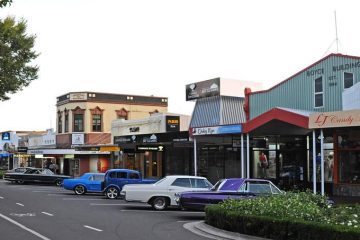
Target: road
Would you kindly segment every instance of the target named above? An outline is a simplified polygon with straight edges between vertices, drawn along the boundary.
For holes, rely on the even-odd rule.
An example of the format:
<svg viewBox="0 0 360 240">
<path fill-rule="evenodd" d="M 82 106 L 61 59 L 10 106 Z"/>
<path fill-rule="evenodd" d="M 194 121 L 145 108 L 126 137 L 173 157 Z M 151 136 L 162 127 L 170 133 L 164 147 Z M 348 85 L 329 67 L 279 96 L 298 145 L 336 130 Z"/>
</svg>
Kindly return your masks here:
<svg viewBox="0 0 360 240">
<path fill-rule="evenodd" d="M 204 213 L 184 211 L 173 208 L 163 212 L 153 211 L 149 205 L 127 203 L 122 200 L 109 200 L 100 194 L 90 194 L 82 196 L 76 196 L 71 192 L 60 187 L 44 185 L 23 185 L 13 184 L 0 180 L 0 239 L 13 240 L 23 239 L 30 240 L 49 239 L 53 240 L 64 239 L 79 240 L 83 239 L 90 240 L 122 239 L 151 240 L 185 240 L 203 240 L 208 239 L 194 234 L 182 227 L 186 223 L 204 219 Z"/>
</svg>

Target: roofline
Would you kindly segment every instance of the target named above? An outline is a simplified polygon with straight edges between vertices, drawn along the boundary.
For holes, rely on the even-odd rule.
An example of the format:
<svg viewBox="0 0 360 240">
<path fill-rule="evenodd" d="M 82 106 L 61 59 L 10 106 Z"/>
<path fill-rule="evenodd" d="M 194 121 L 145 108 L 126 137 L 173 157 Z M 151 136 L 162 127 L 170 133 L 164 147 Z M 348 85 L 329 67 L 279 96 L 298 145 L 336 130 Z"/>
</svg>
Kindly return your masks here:
<svg viewBox="0 0 360 240">
<path fill-rule="evenodd" d="M 329 58 L 333 56 L 341 57 L 346 58 L 356 59 L 360 59 L 360 57 L 359 56 L 343 55 L 345 54 L 336 53 L 332 53 L 319 60 L 307 67 L 294 74 L 288 78 L 284 80 L 270 88 L 266 90 L 256 91 L 250 93 L 250 95 L 261 93 L 268 92 L 282 84 L 290 80 L 296 76 L 304 72 L 312 67 Z"/>
<path fill-rule="evenodd" d="M 279 108 L 274 108 L 264 113 L 245 123 L 244 124 L 244 129 L 243 133 L 248 133 L 265 124 L 273 120 L 278 120 L 284 122 L 303 128 L 308 129 L 309 123 L 309 117 Z"/>
<path fill-rule="evenodd" d="M 56 97 L 58 98 L 65 95 L 76 93 L 90 93 L 99 94 L 116 95 L 128 96 L 141 97 L 158 98 L 167 98 L 168 100 L 168 97 L 165 97 L 150 95 L 151 96 L 147 95 L 143 95 L 129 94 L 113 93 L 101 92 L 85 91 L 73 91 L 75 92 L 70 92 L 63 94 L 59 96 Z"/>
</svg>

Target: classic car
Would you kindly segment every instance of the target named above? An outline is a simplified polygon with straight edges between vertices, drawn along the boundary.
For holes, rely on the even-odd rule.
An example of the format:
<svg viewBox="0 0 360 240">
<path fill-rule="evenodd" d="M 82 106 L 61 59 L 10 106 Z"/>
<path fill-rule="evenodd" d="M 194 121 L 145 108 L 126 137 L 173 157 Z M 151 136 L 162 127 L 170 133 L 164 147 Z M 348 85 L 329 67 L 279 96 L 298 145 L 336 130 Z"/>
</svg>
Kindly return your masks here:
<svg viewBox="0 0 360 240">
<path fill-rule="evenodd" d="M 114 199 L 118 198 L 122 189 L 124 185 L 135 184 L 150 184 L 154 183 L 158 180 L 156 179 L 143 179 L 140 172 L 135 170 L 125 169 L 111 169 L 107 171 L 106 171 L 104 180 L 102 183 L 102 189 L 105 194 L 106 197 L 110 199 Z"/>
<path fill-rule="evenodd" d="M 86 173 L 81 176 L 81 177 L 77 178 L 65 179 L 63 182 L 63 188 L 69 190 L 73 190 L 76 195 L 80 195 L 84 194 L 88 192 L 98 192 L 98 193 L 102 192 L 102 187 L 101 185 L 104 180 L 105 173 Z"/>
<path fill-rule="evenodd" d="M 31 182 L 38 183 L 45 183 L 54 184 L 60 187 L 64 179 L 70 178 L 70 176 L 60 175 L 55 174 L 50 170 L 48 169 L 34 168 L 26 170 L 24 173 L 5 173 L 3 179 L 9 181 L 18 183 L 22 184 Z"/>
<path fill-rule="evenodd" d="M 16 167 L 18 168 L 14 168 L 10 170 L 5 171 L 8 173 L 16 172 L 17 173 L 24 173 L 26 170 L 31 169 L 35 169 L 32 167 Z"/>
<path fill-rule="evenodd" d="M 211 189 L 212 185 L 206 178 L 202 177 L 190 176 L 173 175 L 171 176 L 167 176 L 153 184 L 147 185 L 142 184 L 130 185 L 125 185 L 120 193 L 123 198 L 128 202 L 141 202 L 150 204 L 155 210 L 163 210 L 170 206 L 178 206 L 174 199 L 174 194 L 176 193 L 193 190 L 194 191 L 205 191 Z"/>
<path fill-rule="evenodd" d="M 206 205 L 215 204 L 222 202 L 227 199 L 239 199 L 252 198 L 261 195 L 281 194 L 284 192 L 277 188 L 271 181 L 260 179 L 233 178 L 229 179 L 225 179 L 218 181 L 212 189 L 208 191 L 194 192 L 189 192 L 179 193 L 175 195 L 175 200 L 181 208 L 185 209 L 200 210 L 204 210 Z"/>
</svg>

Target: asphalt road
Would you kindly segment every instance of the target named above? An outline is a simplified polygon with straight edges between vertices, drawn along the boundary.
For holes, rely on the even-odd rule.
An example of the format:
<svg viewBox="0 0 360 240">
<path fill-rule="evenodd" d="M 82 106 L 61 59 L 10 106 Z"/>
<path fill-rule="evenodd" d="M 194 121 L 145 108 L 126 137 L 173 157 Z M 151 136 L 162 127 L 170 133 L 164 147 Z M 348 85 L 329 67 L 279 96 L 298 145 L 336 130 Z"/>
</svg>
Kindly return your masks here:
<svg viewBox="0 0 360 240">
<path fill-rule="evenodd" d="M 99 194 L 92 194 L 81 196 L 75 195 L 71 192 L 60 187 L 44 185 L 23 185 L 13 184 L 0 180 L 0 239 L 12 240 L 17 239 L 31 240 L 48 239 L 55 240 L 60 239 L 79 240 L 83 239 L 90 240 L 122 239 L 143 240 L 195 240 L 208 239 L 194 234 L 183 227 L 185 223 L 198 221 L 204 219 L 204 213 L 184 211 L 173 208 L 163 212 L 153 211 L 149 205 L 127 203 L 122 200 L 109 200 Z"/>
</svg>

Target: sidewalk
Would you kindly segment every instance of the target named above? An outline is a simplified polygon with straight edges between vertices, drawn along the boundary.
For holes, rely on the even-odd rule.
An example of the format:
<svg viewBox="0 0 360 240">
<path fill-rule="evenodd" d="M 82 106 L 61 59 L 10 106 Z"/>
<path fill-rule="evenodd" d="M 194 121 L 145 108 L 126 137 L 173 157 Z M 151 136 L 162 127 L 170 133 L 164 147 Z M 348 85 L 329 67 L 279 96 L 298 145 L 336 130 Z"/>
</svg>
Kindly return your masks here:
<svg viewBox="0 0 360 240">
<path fill-rule="evenodd" d="M 219 240 L 270 240 L 268 239 L 246 235 L 238 233 L 231 232 L 216 228 L 206 224 L 203 220 L 198 222 L 193 222 L 184 224 L 183 227 L 188 230 L 196 234 L 207 238 Z"/>
</svg>

